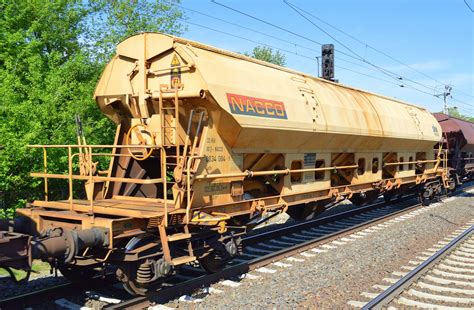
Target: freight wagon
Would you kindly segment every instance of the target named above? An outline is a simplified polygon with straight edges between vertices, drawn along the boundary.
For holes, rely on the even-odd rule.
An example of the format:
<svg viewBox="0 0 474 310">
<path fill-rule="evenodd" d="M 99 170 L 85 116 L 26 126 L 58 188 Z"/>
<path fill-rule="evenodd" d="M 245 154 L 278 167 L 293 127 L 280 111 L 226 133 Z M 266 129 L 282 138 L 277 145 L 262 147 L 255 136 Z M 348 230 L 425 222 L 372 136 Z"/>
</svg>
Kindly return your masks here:
<svg viewBox="0 0 474 310">
<path fill-rule="evenodd" d="M 32 257 L 49 261 L 71 279 L 92 276 L 94 271 L 110 264 L 117 266 L 117 276 L 130 293 L 144 294 L 185 263 L 198 262 L 209 272 L 216 272 L 240 252 L 240 237 L 258 223 L 284 211 L 296 218 L 303 219 L 346 199 L 358 204 L 366 203 L 383 194 L 387 198 L 408 191 L 416 191 L 425 204 L 444 188 L 453 187 L 446 170 L 447 153 L 439 147 L 433 154 L 433 147 L 442 137 L 442 130 L 435 117 L 424 108 L 326 80 L 195 42 L 158 33 L 143 33 L 127 39 L 117 46 L 117 53 L 106 67 L 98 83 L 94 96 L 102 112 L 118 125 L 113 145 L 88 145 L 81 136 L 77 145 L 35 145 L 44 151 L 44 171 L 33 172 L 32 176 L 44 180 L 45 197 L 17 210 L 14 233 L 5 233 L 0 244 L 0 265 L 28 269 Z M 51 169 L 47 154 L 57 148 L 65 149 L 69 170 L 65 175 Z M 62 180 L 69 194 L 62 200 L 49 199 L 48 184 L 53 179 Z M 86 197 L 74 197 L 74 187 L 84 183 Z M 108 169 L 101 171 L 97 163 L 101 157 L 111 159 Z M 18 256 L 11 252 L 12 244 L 16 244 Z"/>
</svg>

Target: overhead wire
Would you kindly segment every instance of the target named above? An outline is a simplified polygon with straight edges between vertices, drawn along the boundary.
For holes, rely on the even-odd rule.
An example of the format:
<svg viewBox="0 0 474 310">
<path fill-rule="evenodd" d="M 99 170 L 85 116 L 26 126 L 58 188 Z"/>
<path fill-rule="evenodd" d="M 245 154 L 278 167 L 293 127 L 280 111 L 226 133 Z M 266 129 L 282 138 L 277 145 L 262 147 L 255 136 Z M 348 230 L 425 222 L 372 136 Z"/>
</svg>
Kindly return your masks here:
<svg viewBox="0 0 474 310">
<path fill-rule="evenodd" d="M 467 116 L 473 117 L 474 113 L 473 115 L 472 110 L 469 110 L 465 108 L 461 107 L 455 107 L 457 110 L 464 111 L 463 113 L 466 113 Z"/>
<path fill-rule="evenodd" d="M 401 65 L 406 67 L 415 72 L 439 84 L 446 85 L 447 83 L 441 81 L 429 75 L 422 71 L 417 69 L 412 66 L 405 63 L 400 60 L 377 48 L 363 41 L 341 29 L 335 26 L 319 17 L 304 9 L 295 5 L 287 0 L 284 0 L 284 3 L 295 8 L 301 11 L 333 29 L 341 33 L 357 42 L 374 51 L 396 62 Z M 457 92 L 469 97 L 474 98 L 474 96 L 463 91 L 459 89 L 455 88 Z M 326 32 L 320 28 L 322 31 Z"/>
<path fill-rule="evenodd" d="M 283 1 L 297 8 L 301 11 L 310 16 L 318 20 L 322 23 L 341 33 L 363 45 L 368 48 L 369 48 L 402 65 L 424 76 L 425 77 L 430 79 L 439 84 L 447 84 L 442 82 L 411 66 L 382 51 L 363 41 L 354 36 L 335 26 L 308 11 L 303 9 L 288 1 Z"/>
<path fill-rule="evenodd" d="M 407 78 L 402 77 L 398 74 L 390 71 L 365 60 L 364 62 L 372 66 L 377 69 L 381 72 L 395 80 L 399 82 L 398 86 L 410 88 L 424 94 L 435 96 L 436 89 L 434 88 L 412 80 Z M 280 30 L 291 34 L 298 37 L 319 45 L 322 45 L 322 43 L 308 37 L 295 32 L 265 20 L 234 8 L 219 2 L 215 0 L 211 0 L 211 2 L 232 11 L 273 27 Z M 340 50 L 336 50 L 337 52 L 345 55 L 356 60 L 361 61 L 361 56 L 355 56 Z M 418 85 L 430 90 L 434 93 L 429 93 L 414 86 L 409 84 L 408 81 Z"/>
<path fill-rule="evenodd" d="M 473 106 L 469 104 L 456 98 L 451 98 L 452 100 L 459 103 L 460 105 L 468 107 L 466 106 L 469 106 L 471 109 L 472 107 Z"/>
<path fill-rule="evenodd" d="M 235 23 L 229 21 L 197 10 L 193 9 L 181 5 L 177 5 L 181 8 L 187 11 L 201 15 L 233 26 L 240 28 L 271 38 L 291 45 L 297 48 L 305 49 L 316 53 L 320 53 L 321 51 L 307 46 L 301 45 L 292 41 L 287 40 L 252 28 Z M 358 66 L 368 70 L 377 72 L 380 71 L 372 67 L 369 67 L 363 64 L 359 63 L 353 62 L 342 57 L 338 57 L 338 60 Z M 264 43 L 260 43 L 263 45 L 268 45 Z M 400 84 L 396 84 L 394 85 L 400 86 Z"/>
<path fill-rule="evenodd" d="M 386 80 L 353 70 L 339 66 L 336 67 L 362 75 L 370 77 L 399 87 L 411 89 L 430 96 L 434 96 L 435 94 L 427 92 L 407 83 L 408 81 L 426 88 L 432 91 L 436 91 L 436 89 L 417 82 L 410 79 L 401 77 L 397 74 L 366 61 L 365 62 L 373 67 L 364 66 L 340 57 L 338 57 L 339 60 L 353 64 L 372 71 L 380 71 L 400 83 L 390 82 Z M 292 45 L 298 47 L 316 52 L 316 50 L 275 36 L 267 33 L 234 23 L 228 21 L 202 12 L 181 6 L 182 8 L 195 13 L 251 31 Z M 318 45 L 323 45 L 322 43 L 272 23 L 233 8 L 224 4 L 220 3 L 215 0 L 211 0 L 212 3 L 219 5 L 227 9 L 231 10 L 248 17 L 298 37 L 309 41 Z M 314 60 L 312 57 L 271 45 L 246 38 L 198 24 L 183 20 L 183 21 L 196 26 L 202 27 L 241 39 L 257 44 L 267 46 L 286 53 L 290 53 L 307 59 Z M 361 61 L 361 56 L 355 56 L 339 50 L 335 50 L 339 53 L 349 57 L 358 61 Z"/>
<path fill-rule="evenodd" d="M 474 96 L 469 94 L 468 93 L 461 90 L 455 88 L 454 91 L 458 91 L 457 92 L 464 95 L 465 96 L 469 97 L 474 98 Z"/>
<path fill-rule="evenodd" d="M 285 32 L 289 33 L 293 35 L 319 45 L 322 46 L 322 43 L 315 40 L 302 35 L 295 32 L 287 29 L 275 24 L 254 16 L 221 3 L 214 0 L 210 1 L 215 4 L 223 7 L 227 9 L 248 17 L 255 20 L 273 27 Z M 392 78 L 395 79 L 401 80 L 399 76 L 395 74 L 391 73 L 384 69 L 374 65 L 369 62 L 365 61 L 368 64 L 376 68 L 380 71 Z M 352 58 L 357 60 L 362 61 L 361 56 L 355 56 L 345 52 L 339 50 L 335 50 L 338 52 Z"/>
<path fill-rule="evenodd" d="M 469 9 L 470 11 L 474 13 L 474 9 L 472 8 L 471 7 L 466 0 L 464 0 L 464 2 Z"/>
<path fill-rule="evenodd" d="M 375 48 L 359 39 L 336 27 L 318 17 L 303 9 L 293 4 L 287 0 L 283 0 L 284 3 L 292 9 L 298 14 L 318 29 L 327 35 L 354 54 L 362 59 L 362 61 L 366 62 L 366 60 L 352 49 L 342 42 L 333 36 L 328 32 L 324 29 L 316 24 L 308 18 L 302 13 L 304 13 L 318 20 L 332 28 L 342 33 L 356 41 L 391 59 L 432 80 L 440 84 L 446 85 L 447 84 L 442 82 L 408 65 L 380 50 Z M 437 90 L 432 87 L 405 77 L 399 77 L 403 79 L 407 80 L 413 83 L 435 92 Z M 368 63 L 381 69 L 392 74 L 397 74 L 383 68 L 367 62 Z M 458 92 L 463 93 L 470 97 L 474 98 L 474 97 L 460 90 L 457 90 Z"/>
<path fill-rule="evenodd" d="M 231 25 L 244 29 L 269 37 L 273 39 L 293 45 L 298 47 L 316 52 L 320 52 L 316 50 L 309 47 L 292 42 L 284 39 L 255 29 L 235 23 L 229 21 L 209 14 L 202 12 L 189 8 L 179 5 L 178 6 L 178 7 L 191 12 L 222 22 Z"/>
<path fill-rule="evenodd" d="M 296 6 L 285 0 L 282 1 L 299 15 L 318 29 L 335 41 L 355 55 L 359 60 L 368 64 L 379 70 L 383 73 L 397 79 L 402 80 L 406 80 L 428 89 L 435 92 L 435 88 L 426 85 L 408 78 L 402 76 L 398 74 L 384 68 L 376 65 L 366 59 L 360 55 L 341 41 L 336 38 L 336 37 L 332 35 L 323 28 L 319 26 L 303 14 L 302 11 L 305 12 L 307 11 L 302 10 Z"/>
<path fill-rule="evenodd" d="M 188 24 L 192 25 L 206 29 L 223 34 L 254 43 L 260 45 L 269 47 L 273 49 L 288 53 L 294 54 L 301 57 L 309 59 L 313 61 L 315 60 L 315 58 L 302 54 L 296 53 L 292 51 L 275 46 L 262 42 L 251 39 L 231 33 L 220 30 L 207 26 L 192 22 L 183 19 L 182 22 L 188 23 Z"/>
<path fill-rule="evenodd" d="M 219 2 L 215 0 L 210 1 L 215 4 L 223 7 L 227 9 L 248 17 L 255 20 L 273 27 L 285 32 L 289 33 L 293 35 L 319 45 L 323 45 L 322 43 L 308 37 L 287 29 L 275 24 L 254 16 Z M 404 79 L 398 75 L 378 66 L 375 65 L 367 61 L 364 61 L 383 73 L 394 79 L 400 81 Z M 347 56 L 354 59 L 361 61 L 361 58 L 337 49 L 336 50 L 337 52 Z M 407 86 L 409 86 L 405 83 L 401 83 Z M 409 87 L 415 89 L 417 88 L 411 87 Z M 435 89 L 430 89 L 433 90 Z"/>
<path fill-rule="evenodd" d="M 321 46 L 324 44 L 306 36 L 297 33 L 291 30 L 287 29 L 275 24 L 257 17 L 231 7 L 216 1 L 217 0 L 211 0 L 211 2 L 215 4 L 223 7 L 227 9 L 248 17 L 255 20 L 273 27 L 282 31 L 293 35 L 300 38 Z M 338 52 L 354 59 L 359 60 L 361 60 L 358 58 L 348 53 L 341 51 L 338 50 Z"/>
<path fill-rule="evenodd" d="M 182 19 L 182 21 L 191 25 L 199 27 L 219 33 L 236 38 L 250 42 L 256 44 L 270 47 L 277 50 L 287 53 L 293 54 L 299 57 L 307 59 L 312 61 L 316 61 L 313 57 L 298 53 L 262 42 L 250 39 L 249 38 L 237 35 L 207 26 L 192 22 L 188 21 L 189 20 Z M 351 72 L 377 80 L 377 81 L 401 87 L 415 90 L 431 96 L 432 94 L 416 88 L 410 85 L 398 84 L 396 82 L 385 79 L 365 73 L 345 67 L 337 65 L 335 68 L 345 70 Z M 356 64 L 352 62 L 348 61 L 351 63 Z"/>
<path fill-rule="evenodd" d="M 262 42 L 251 39 L 231 33 L 213 28 L 211 27 L 188 21 L 189 20 L 182 19 L 182 22 L 219 33 L 250 42 L 256 44 L 270 47 L 273 49 L 281 51 L 287 53 L 293 54 L 299 57 L 313 61 L 317 60 L 315 58 L 307 55 L 298 53 L 285 49 Z M 401 86 L 394 82 L 380 78 L 375 76 L 360 72 L 355 70 L 340 66 L 336 66 L 336 68 L 345 70 L 349 71 L 381 81 L 398 86 Z"/>
</svg>

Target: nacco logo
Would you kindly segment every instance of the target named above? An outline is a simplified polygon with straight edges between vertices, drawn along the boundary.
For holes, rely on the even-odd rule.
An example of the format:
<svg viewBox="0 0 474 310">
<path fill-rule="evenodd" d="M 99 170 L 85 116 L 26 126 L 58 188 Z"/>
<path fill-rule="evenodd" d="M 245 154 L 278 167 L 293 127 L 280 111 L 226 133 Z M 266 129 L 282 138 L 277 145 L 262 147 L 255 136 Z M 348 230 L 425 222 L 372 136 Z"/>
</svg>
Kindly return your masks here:
<svg viewBox="0 0 474 310">
<path fill-rule="evenodd" d="M 287 119 L 287 115 L 284 104 L 283 102 L 276 101 L 265 99 L 257 98 L 234 94 L 227 93 L 227 97 L 231 112 L 231 113 L 236 114 L 254 116 L 270 118 Z"/>
</svg>

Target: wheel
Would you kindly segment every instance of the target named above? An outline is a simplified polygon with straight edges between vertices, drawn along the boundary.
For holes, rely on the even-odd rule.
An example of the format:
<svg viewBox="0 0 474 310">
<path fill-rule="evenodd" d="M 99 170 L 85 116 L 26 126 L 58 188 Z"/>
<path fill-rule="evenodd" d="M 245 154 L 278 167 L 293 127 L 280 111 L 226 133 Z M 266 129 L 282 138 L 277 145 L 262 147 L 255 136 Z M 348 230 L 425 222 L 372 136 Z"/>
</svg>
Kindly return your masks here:
<svg viewBox="0 0 474 310">
<path fill-rule="evenodd" d="M 138 285 L 133 281 L 129 280 L 131 281 L 123 282 L 122 281 L 122 285 L 125 290 L 131 295 L 136 296 L 145 296 L 148 291 L 149 291 L 149 287 L 142 287 Z"/>
<path fill-rule="evenodd" d="M 133 263 L 128 263 L 121 266 L 117 269 L 116 274 L 118 279 L 122 284 L 123 288 L 131 295 L 136 296 L 145 296 L 149 291 L 154 290 L 158 290 L 161 286 L 161 281 L 156 281 L 148 283 L 139 283 L 137 280 L 137 264 Z"/>
<path fill-rule="evenodd" d="M 318 205 L 318 206 L 314 203 L 308 203 L 308 204 L 297 206 L 290 207 L 286 212 L 289 216 L 295 220 L 305 220 L 309 218 L 310 216 L 314 217 L 320 214 L 325 211 L 325 210 L 324 206 Z"/>
<path fill-rule="evenodd" d="M 455 192 L 457 187 L 456 177 L 454 176 L 450 176 L 449 179 L 448 183 L 448 187 L 446 191 L 448 196 Z"/>
<path fill-rule="evenodd" d="M 133 280 L 128 269 L 130 269 L 131 268 L 121 267 L 123 268 L 118 268 L 116 273 L 117 277 L 121 282 L 124 289 L 131 295 L 136 296 L 136 295 L 143 296 L 148 292 L 148 288 L 147 287 L 143 287 L 137 283 Z"/>
<path fill-rule="evenodd" d="M 300 206 L 302 205 L 298 206 L 289 207 L 287 211 L 286 212 L 289 216 L 295 220 L 305 220 L 308 216 L 312 214 L 312 211 L 313 207 L 311 206 Z"/>
<path fill-rule="evenodd" d="M 384 200 L 384 201 L 388 203 L 389 202 L 393 199 L 394 195 L 394 193 L 390 191 L 388 192 L 387 192 L 383 194 Z"/>
<path fill-rule="evenodd" d="M 202 258 L 198 259 L 201 266 L 206 272 L 211 273 L 215 273 L 221 271 L 226 265 L 230 260 L 230 256 L 225 247 L 221 242 L 215 241 L 211 246 L 213 249 L 211 253 Z"/>
<path fill-rule="evenodd" d="M 369 203 L 376 199 L 379 195 L 381 193 L 377 190 L 371 190 L 373 191 L 369 191 L 362 193 L 356 193 L 349 199 L 354 205 L 359 206 Z"/>
<path fill-rule="evenodd" d="M 423 206 L 427 206 L 429 205 L 431 201 L 430 196 L 431 198 L 432 192 L 429 190 L 425 190 L 421 192 L 420 192 L 418 197 L 419 201 Z"/>
<path fill-rule="evenodd" d="M 88 280 L 93 278 L 98 275 L 98 271 L 92 268 L 72 265 L 59 264 L 57 267 L 63 276 L 71 282 L 79 284 L 86 284 Z"/>
<path fill-rule="evenodd" d="M 129 294 L 134 295 L 144 296 L 148 291 L 158 289 L 161 285 L 161 280 L 165 277 L 161 277 L 156 273 L 160 270 L 156 269 L 157 258 L 150 258 L 144 260 L 129 262 L 122 262 L 118 267 L 116 273 L 117 278 L 122 284 L 124 288 Z M 144 245 L 152 243 L 158 243 L 159 238 L 155 235 L 146 233 L 141 235 L 133 237 L 127 244 L 125 247 L 125 252 L 130 252 Z M 158 245 L 150 249 L 150 253 L 159 253 L 161 250 L 161 245 Z"/>
</svg>

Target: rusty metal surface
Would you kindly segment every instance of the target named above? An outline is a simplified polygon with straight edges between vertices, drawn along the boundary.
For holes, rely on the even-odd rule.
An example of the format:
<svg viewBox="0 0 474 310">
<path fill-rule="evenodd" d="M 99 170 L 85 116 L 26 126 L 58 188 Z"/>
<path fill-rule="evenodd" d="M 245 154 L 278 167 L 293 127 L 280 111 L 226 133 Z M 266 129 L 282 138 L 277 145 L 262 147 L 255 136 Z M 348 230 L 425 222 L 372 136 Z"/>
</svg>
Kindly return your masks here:
<svg viewBox="0 0 474 310">
<path fill-rule="evenodd" d="M 333 82 L 191 41 L 157 33 L 146 33 L 128 38 L 117 47 L 117 54 L 105 69 L 96 89 L 95 97 L 102 111 L 117 123 L 128 118 L 148 117 L 154 113 L 152 100 L 162 84 L 170 84 L 171 64 L 180 63 L 179 79 L 183 86 L 180 98 L 199 98 L 203 91 L 219 105 L 221 114 L 216 122 L 218 130 L 228 145 L 238 152 L 245 150 L 301 150 L 312 149 L 360 151 L 399 149 L 407 151 L 427 149 L 441 139 L 439 124 L 427 110 L 404 102 Z M 148 107 L 141 101 L 148 97 Z"/>
<path fill-rule="evenodd" d="M 18 269 L 22 269 L 27 270 L 31 268 L 31 262 L 30 243 L 31 237 L 23 234 L 8 232 L 4 231 L 0 231 L 0 267 L 8 267 Z"/>
</svg>

